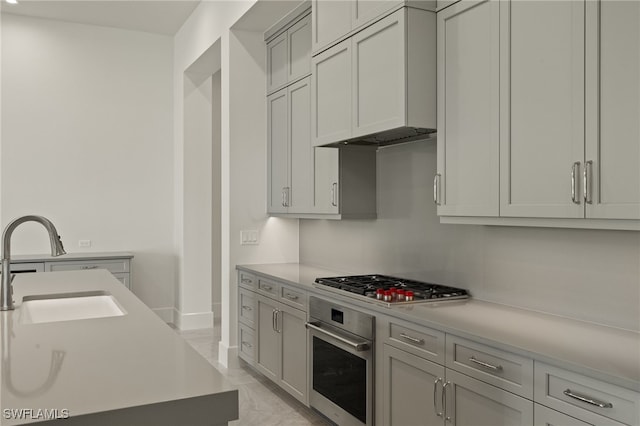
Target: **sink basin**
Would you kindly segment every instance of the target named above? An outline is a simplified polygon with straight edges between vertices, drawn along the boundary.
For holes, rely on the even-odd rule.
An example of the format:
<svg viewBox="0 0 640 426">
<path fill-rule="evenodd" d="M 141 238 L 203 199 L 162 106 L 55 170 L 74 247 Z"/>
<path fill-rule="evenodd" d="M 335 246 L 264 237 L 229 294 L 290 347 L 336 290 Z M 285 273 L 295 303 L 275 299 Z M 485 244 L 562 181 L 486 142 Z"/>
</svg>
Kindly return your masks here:
<svg viewBox="0 0 640 426">
<path fill-rule="evenodd" d="M 20 311 L 20 323 L 25 324 L 43 323 L 119 316 L 125 315 L 125 311 L 121 308 L 116 300 L 110 293 L 101 291 L 82 292 L 40 295 L 24 296 Z"/>
</svg>

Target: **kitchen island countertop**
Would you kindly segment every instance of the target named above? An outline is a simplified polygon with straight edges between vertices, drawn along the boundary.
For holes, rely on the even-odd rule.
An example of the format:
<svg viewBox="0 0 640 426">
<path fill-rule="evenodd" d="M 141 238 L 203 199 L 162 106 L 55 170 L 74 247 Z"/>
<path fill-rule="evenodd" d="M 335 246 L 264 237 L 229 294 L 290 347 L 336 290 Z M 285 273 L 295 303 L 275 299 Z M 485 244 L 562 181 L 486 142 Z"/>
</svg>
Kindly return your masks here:
<svg viewBox="0 0 640 426">
<path fill-rule="evenodd" d="M 478 300 L 439 302 L 386 307 L 367 300 L 324 290 L 318 285 L 313 285 L 315 278 L 345 275 L 344 272 L 333 271 L 295 263 L 282 264 L 238 265 L 238 269 L 294 284 L 298 280 L 298 286 L 316 295 L 344 302 L 367 311 L 394 317 L 488 344 L 529 357 L 586 374 L 635 390 L 640 392 L 640 335 L 637 331 L 620 329 L 559 316 Z"/>
<path fill-rule="evenodd" d="M 212 366 L 106 270 L 39 273 L 16 276 L 13 282 L 16 310 L 0 313 L 2 330 L 1 411 L 0 425 L 10 425 L 41 422 L 57 415 L 61 420 L 41 424 L 88 425 L 224 425 L 238 417 L 238 394 Z M 23 296 L 95 291 L 111 293 L 126 314 L 121 316 L 31 324 L 23 323 Z"/>
</svg>

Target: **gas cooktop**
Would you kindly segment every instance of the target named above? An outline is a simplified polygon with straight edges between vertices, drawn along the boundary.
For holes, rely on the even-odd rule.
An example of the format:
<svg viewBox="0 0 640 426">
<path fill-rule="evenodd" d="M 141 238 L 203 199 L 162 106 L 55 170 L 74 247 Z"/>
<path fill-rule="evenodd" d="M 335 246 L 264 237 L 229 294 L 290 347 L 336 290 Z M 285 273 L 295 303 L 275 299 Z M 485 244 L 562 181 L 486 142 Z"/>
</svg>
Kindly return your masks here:
<svg viewBox="0 0 640 426">
<path fill-rule="evenodd" d="M 457 300 L 470 298 L 468 292 L 464 289 L 383 275 L 359 275 L 355 276 L 316 278 L 315 282 L 332 291 L 346 292 L 351 295 L 357 295 L 389 305 L 424 302 L 432 302 L 448 300 Z"/>
</svg>

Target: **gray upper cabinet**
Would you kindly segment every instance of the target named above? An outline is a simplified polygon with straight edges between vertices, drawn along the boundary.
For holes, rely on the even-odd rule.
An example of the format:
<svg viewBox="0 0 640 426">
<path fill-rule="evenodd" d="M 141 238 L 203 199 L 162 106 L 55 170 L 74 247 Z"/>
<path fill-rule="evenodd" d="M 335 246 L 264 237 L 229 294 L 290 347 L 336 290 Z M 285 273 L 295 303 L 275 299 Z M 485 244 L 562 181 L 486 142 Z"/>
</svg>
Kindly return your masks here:
<svg viewBox="0 0 640 426">
<path fill-rule="evenodd" d="M 312 51 L 315 53 L 332 42 L 347 34 L 351 30 L 352 12 L 352 8 L 351 1 L 341 0 L 332 1 L 322 0 L 312 0 Z"/>
<path fill-rule="evenodd" d="M 464 0 L 438 11 L 438 94 L 438 168 L 434 183 L 434 197 L 443 222 L 509 225 L 600 228 L 640 230 L 640 129 L 637 118 L 640 114 L 640 4 L 636 2 L 614 1 L 575 2 L 501 1 L 488 0 L 477 2 Z"/>
<path fill-rule="evenodd" d="M 312 61 L 312 134 L 313 144 L 317 146 L 351 137 L 352 88 L 351 61 L 351 40 L 346 40 L 314 57 Z"/>
<path fill-rule="evenodd" d="M 437 14 L 438 46 L 438 98 L 437 173 L 434 184 L 435 190 L 434 198 L 439 215 L 461 216 L 498 216 L 499 212 L 499 58 L 499 0 L 486 0 L 472 3 L 461 2 Z"/>
<path fill-rule="evenodd" d="M 311 14 L 307 14 L 298 20 L 290 26 L 267 41 L 267 94 L 271 93 L 285 86 L 309 75 L 311 71 Z"/>
<path fill-rule="evenodd" d="M 575 191 L 575 202 L 571 200 L 571 174 L 574 163 L 574 179 L 579 179 L 579 166 L 584 156 L 584 2 L 564 1 L 547 2 L 527 1 L 502 2 L 502 53 L 501 151 L 501 216 L 518 217 L 580 218 L 585 215 L 579 199 L 579 191 Z"/>
<path fill-rule="evenodd" d="M 313 79 L 312 122 L 312 137 L 314 146 L 333 144 L 349 139 L 404 127 L 436 128 L 436 118 L 435 13 L 404 7 L 396 11 L 312 58 Z"/>
<path fill-rule="evenodd" d="M 640 3 L 636 1 L 586 1 L 586 124 L 586 156 L 588 192 L 585 217 L 592 218 L 629 219 L 640 219 L 640 127 L 639 123 L 640 111 Z"/>
<path fill-rule="evenodd" d="M 267 97 L 268 139 L 268 213 L 296 213 L 309 212 L 313 206 L 313 169 L 314 165 L 313 150 L 310 144 L 310 79 L 307 77 Z"/>
</svg>

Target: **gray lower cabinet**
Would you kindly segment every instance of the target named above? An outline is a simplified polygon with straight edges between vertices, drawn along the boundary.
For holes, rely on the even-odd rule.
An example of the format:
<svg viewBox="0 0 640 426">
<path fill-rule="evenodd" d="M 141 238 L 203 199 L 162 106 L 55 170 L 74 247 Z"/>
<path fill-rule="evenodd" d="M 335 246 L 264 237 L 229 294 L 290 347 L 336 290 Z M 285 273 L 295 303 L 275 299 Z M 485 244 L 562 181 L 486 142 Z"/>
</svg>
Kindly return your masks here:
<svg viewBox="0 0 640 426">
<path fill-rule="evenodd" d="M 552 410 L 539 404 L 535 404 L 534 411 L 534 426 L 593 426 L 593 424 L 582 421 L 554 410 Z"/>
<path fill-rule="evenodd" d="M 383 401 L 384 425 L 442 425 L 446 424 L 476 426 L 512 425 L 533 425 L 533 402 L 496 387 L 388 345 L 384 345 L 383 357 L 384 391 Z"/>
<path fill-rule="evenodd" d="M 308 403 L 307 381 L 306 330 L 305 326 L 306 318 L 306 313 L 259 294 L 256 299 L 258 320 L 257 327 L 257 346 L 255 364 L 258 370 L 297 399 L 306 404 Z"/>
</svg>

